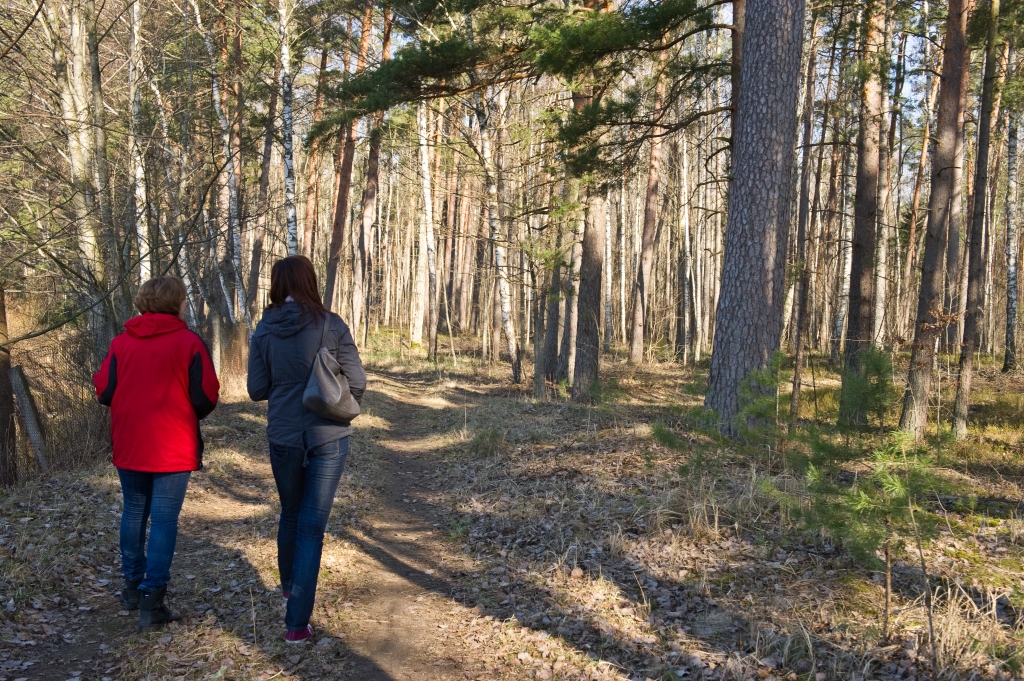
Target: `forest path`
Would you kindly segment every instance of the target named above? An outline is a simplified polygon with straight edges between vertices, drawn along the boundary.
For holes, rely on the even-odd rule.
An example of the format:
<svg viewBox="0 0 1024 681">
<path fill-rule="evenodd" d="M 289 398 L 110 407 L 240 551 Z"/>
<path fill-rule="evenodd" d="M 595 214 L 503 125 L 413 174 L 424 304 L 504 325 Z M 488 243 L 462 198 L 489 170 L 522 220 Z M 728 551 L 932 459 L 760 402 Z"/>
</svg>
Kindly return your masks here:
<svg viewBox="0 0 1024 681">
<path fill-rule="evenodd" d="M 207 441 L 206 468 L 193 476 L 181 516 L 169 601 L 186 619 L 152 635 L 135 633 L 135 613 L 120 612 L 113 590 L 120 585 L 116 530 L 109 529 L 97 543 L 105 558 L 92 563 L 107 579 L 86 578 L 81 589 L 92 586 L 93 608 L 84 618 L 76 614 L 74 638 L 40 637 L 34 664 L 23 671 L 0 672 L 0 679 L 214 679 L 357 679 L 369 681 L 446 680 L 477 678 L 468 668 L 481 666 L 487 655 L 465 660 L 466 646 L 453 642 L 466 623 L 479 619 L 480 612 L 452 600 L 459 576 L 472 571 L 472 560 L 449 541 L 431 496 L 441 483 L 437 474 L 449 438 L 437 426 L 438 415 L 455 407 L 436 395 L 436 377 L 371 376 L 363 415 L 356 423 L 347 468 L 338 491 L 325 541 L 316 607 L 312 619 L 317 636 L 302 647 L 283 643 L 285 606 L 278 585 L 275 534 L 279 507 L 264 434 L 265 404 L 226 399 L 203 426 Z M 116 480 L 107 469 L 97 476 L 109 502 L 119 496 Z"/>
</svg>

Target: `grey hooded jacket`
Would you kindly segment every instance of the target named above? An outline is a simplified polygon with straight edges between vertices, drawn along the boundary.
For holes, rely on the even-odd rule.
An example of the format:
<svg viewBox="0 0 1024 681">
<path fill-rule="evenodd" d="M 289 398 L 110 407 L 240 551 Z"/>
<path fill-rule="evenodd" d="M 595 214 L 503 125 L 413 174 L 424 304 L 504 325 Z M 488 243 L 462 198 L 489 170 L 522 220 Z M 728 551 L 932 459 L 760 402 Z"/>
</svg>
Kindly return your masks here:
<svg viewBox="0 0 1024 681">
<path fill-rule="evenodd" d="M 352 433 L 351 425 L 321 418 L 302 405 L 302 397 L 314 359 L 319 349 L 324 321 L 330 324 L 325 343 L 341 366 L 354 398 L 361 401 L 366 385 L 366 378 L 356 346 L 346 323 L 334 312 L 318 319 L 307 309 L 295 302 L 266 310 L 250 341 L 247 388 L 250 398 L 255 401 L 269 400 L 267 438 L 273 444 L 310 449 L 348 436 Z"/>
</svg>

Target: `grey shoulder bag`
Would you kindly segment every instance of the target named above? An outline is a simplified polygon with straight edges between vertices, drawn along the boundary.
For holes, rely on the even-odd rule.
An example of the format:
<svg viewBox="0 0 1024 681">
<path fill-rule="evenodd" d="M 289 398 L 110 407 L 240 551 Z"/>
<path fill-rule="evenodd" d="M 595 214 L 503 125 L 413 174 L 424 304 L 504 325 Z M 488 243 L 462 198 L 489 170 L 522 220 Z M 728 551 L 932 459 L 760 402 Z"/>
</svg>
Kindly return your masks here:
<svg viewBox="0 0 1024 681">
<path fill-rule="evenodd" d="M 360 406 L 351 394 L 348 382 L 339 363 L 326 346 L 326 341 L 330 320 L 329 316 L 324 318 L 324 326 L 319 348 L 312 365 L 310 374 L 303 394 L 302 403 L 305 408 L 325 419 L 345 423 L 349 422 L 360 414 Z"/>
</svg>

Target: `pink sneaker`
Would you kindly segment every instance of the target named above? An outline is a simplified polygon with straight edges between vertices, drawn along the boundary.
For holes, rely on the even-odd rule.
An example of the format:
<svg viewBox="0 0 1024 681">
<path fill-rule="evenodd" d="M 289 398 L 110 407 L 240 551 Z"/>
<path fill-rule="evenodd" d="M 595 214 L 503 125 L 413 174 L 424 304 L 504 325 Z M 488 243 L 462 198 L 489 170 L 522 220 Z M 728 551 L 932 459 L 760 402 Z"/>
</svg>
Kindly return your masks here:
<svg viewBox="0 0 1024 681">
<path fill-rule="evenodd" d="M 282 596 L 284 600 L 288 600 L 290 597 L 290 591 L 286 590 L 282 590 Z"/>
<path fill-rule="evenodd" d="M 291 630 L 287 631 L 285 638 L 286 643 L 293 644 L 298 644 L 303 643 L 314 635 L 314 631 L 312 625 L 308 625 L 305 629 L 295 631 Z"/>
</svg>

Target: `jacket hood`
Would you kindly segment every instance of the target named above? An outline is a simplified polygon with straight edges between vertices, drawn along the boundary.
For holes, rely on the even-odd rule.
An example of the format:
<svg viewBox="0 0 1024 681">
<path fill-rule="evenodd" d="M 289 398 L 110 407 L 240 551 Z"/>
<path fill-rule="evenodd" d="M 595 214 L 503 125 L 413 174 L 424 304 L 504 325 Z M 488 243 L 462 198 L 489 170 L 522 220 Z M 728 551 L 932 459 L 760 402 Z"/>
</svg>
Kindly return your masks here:
<svg viewBox="0 0 1024 681">
<path fill-rule="evenodd" d="M 265 310 L 260 323 L 271 334 L 279 338 L 285 338 L 293 336 L 314 323 L 315 317 L 313 313 L 296 302 L 288 302 L 283 305 Z"/>
<path fill-rule="evenodd" d="M 169 333 L 186 328 L 185 322 L 175 315 L 160 313 L 144 313 L 125 322 L 124 326 L 127 333 L 135 338 L 144 338 Z"/>
</svg>

